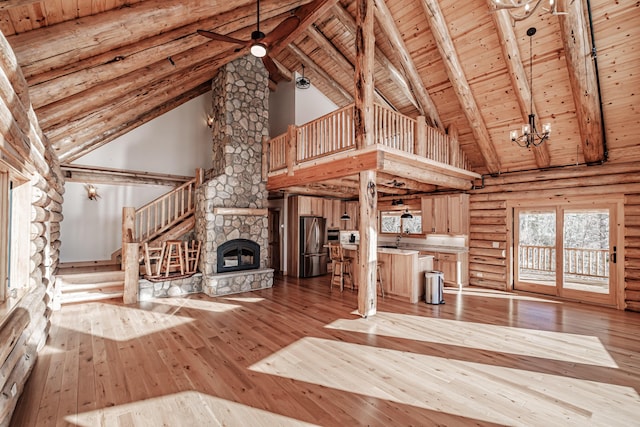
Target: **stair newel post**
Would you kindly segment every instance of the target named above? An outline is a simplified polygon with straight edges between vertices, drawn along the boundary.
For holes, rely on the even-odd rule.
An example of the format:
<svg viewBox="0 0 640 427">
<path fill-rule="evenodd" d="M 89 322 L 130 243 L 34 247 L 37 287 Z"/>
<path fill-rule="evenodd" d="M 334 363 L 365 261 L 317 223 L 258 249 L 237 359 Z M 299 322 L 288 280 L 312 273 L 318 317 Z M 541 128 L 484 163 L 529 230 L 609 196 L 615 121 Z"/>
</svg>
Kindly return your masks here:
<svg viewBox="0 0 640 427">
<path fill-rule="evenodd" d="M 204 169 L 202 168 L 196 168 L 195 171 L 195 188 L 198 188 L 204 181 Z"/>
<path fill-rule="evenodd" d="M 128 242 L 123 247 L 123 259 L 126 259 L 124 281 L 124 287 L 123 300 L 124 304 L 134 304 L 138 302 L 139 284 L 139 263 L 138 259 L 139 255 L 139 244 L 136 242 Z"/>
<path fill-rule="evenodd" d="M 427 157 L 427 127 L 426 120 L 425 116 L 418 116 L 416 119 L 416 128 L 414 146 L 414 151 L 417 156 L 422 157 Z"/>
<path fill-rule="evenodd" d="M 122 222 L 122 251 L 121 270 L 125 270 L 127 261 L 125 248 L 127 243 L 130 243 L 134 241 L 135 231 L 135 208 L 129 207 L 123 207 Z M 135 258 L 137 259 L 137 255 Z"/>
</svg>

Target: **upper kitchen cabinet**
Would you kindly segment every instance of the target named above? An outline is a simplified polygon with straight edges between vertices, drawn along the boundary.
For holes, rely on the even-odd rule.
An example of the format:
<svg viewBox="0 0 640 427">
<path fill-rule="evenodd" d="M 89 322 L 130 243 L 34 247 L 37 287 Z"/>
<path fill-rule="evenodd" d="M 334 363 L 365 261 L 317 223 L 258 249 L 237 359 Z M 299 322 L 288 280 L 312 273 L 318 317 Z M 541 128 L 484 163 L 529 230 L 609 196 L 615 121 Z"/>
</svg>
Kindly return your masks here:
<svg viewBox="0 0 640 427">
<path fill-rule="evenodd" d="M 358 201 L 352 201 L 350 202 L 344 202 L 340 204 L 344 207 L 344 212 L 340 213 L 341 217 L 345 212 L 350 218 L 349 220 L 341 220 L 340 230 L 357 230 L 359 226 L 359 205 Z"/>
<path fill-rule="evenodd" d="M 296 196 L 298 200 L 298 214 L 301 216 L 324 216 L 324 199 L 316 197 L 302 196 Z"/>
<path fill-rule="evenodd" d="M 323 208 L 324 216 L 327 221 L 327 228 L 341 228 L 341 223 L 340 218 L 343 212 L 341 212 L 341 204 L 340 200 L 328 199 L 323 199 Z"/>
<path fill-rule="evenodd" d="M 425 197 L 422 198 L 421 208 L 422 212 L 422 227 L 424 232 L 438 234 L 465 235 L 469 234 L 469 194 L 453 194 Z"/>
</svg>

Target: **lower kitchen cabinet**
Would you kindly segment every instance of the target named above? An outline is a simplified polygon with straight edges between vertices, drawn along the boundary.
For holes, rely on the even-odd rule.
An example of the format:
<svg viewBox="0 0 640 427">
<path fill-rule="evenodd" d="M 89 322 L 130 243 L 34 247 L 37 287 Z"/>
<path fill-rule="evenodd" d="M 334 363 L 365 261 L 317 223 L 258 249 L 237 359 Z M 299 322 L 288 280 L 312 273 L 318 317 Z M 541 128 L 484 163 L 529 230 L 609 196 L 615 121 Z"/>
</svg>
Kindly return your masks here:
<svg viewBox="0 0 640 427">
<path fill-rule="evenodd" d="M 445 285 L 457 287 L 468 286 L 469 284 L 468 252 L 457 252 L 459 253 L 444 252 L 420 251 L 421 254 L 430 255 L 434 256 L 433 265 L 434 271 L 439 271 L 443 272 Z"/>
</svg>

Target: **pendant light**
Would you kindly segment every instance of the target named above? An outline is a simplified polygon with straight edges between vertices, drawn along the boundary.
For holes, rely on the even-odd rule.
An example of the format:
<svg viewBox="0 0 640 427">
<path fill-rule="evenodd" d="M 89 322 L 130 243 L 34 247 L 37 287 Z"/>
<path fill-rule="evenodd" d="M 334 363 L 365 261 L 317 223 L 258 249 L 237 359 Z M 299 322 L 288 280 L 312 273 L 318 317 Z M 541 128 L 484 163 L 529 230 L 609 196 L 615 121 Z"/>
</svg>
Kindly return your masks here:
<svg viewBox="0 0 640 427">
<path fill-rule="evenodd" d="M 343 201 L 343 202 L 345 205 L 345 209 L 344 213 L 341 217 L 340 219 L 343 221 L 347 221 L 351 220 L 351 218 L 348 214 L 346 208 L 346 201 Z"/>
<path fill-rule="evenodd" d="M 401 216 L 402 219 L 412 219 L 413 217 L 413 215 L 409 212 L 408 207 L 403 214 Z"/>
<path fill-rule="evenodd" d="M 516 143 L 520 147 L 525 148 L 536 147 L 548 140 L 551 130 L 551 124 L 547 123 L 543 124 L 541 133 L 536 128 L 535 114 L 533 112 L 533 88 L 532 84 L 533 80 L 532 40 L 536 32 L 536 27 L 532 27 L 527 30 L 527 36 L 529 36 L 530 44 L 530 62 L 529 89 L 531 93 L 530 102 L 530 113 L 528 117 L 528 123 L 523 125 L 521 134 L 516 130 L 512 130 L 510 133 L 510 137 L 511 141 Z"/>
</svg>

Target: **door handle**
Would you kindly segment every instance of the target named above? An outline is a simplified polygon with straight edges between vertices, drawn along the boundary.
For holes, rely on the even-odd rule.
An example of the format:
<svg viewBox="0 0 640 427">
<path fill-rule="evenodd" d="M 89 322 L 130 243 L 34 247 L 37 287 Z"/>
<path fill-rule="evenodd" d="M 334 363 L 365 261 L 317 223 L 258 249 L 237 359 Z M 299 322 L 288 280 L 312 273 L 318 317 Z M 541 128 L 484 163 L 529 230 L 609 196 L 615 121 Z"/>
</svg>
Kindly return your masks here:
<svg viewBox="0 0 640 427">
<path fill-rule="evenodd" d="M 617 262 L 617 248 L 615 245 L 613 248 L 613 252 L 611 258 L 612 262 L 615 263 Z"/>
</svg>

